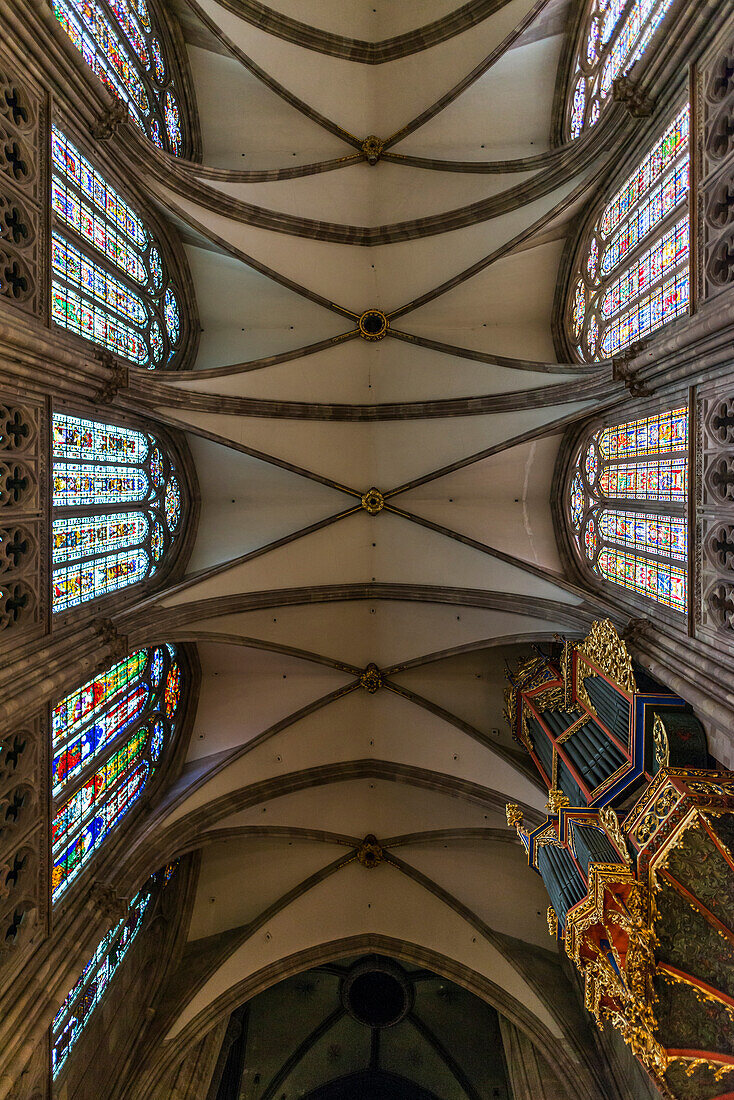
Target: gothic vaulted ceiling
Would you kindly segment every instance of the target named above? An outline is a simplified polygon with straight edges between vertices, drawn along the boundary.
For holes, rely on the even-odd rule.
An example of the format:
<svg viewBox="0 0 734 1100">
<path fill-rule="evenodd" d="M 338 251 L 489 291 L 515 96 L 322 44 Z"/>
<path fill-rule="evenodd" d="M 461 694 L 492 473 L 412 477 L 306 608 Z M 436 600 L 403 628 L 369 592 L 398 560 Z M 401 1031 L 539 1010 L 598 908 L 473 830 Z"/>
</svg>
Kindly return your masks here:
<svg viewBox="0 0 734 1100">
<path fill-rule="evenodd" d="M 563 577 L 548 500 L 561 433 L 599 394 L 596 370 L 556 362 L 551 316 L 561 256 L 578 214 L 597 189 L 605 141 L 551 148 L 551 122 L 561 49 L 576 8 L 564 0 L 275 0 L 170 0 L 169 9 L 183 29 L 199 111 L 203 166 L 154 155 L 142 143 L 150 194 L 182 232 L 198 302 L 202 338 L 195 368 L 168 381 L 146 376 L 161 419 L 187 433 L 202 496 L 199 526 L 187 577 L 156 602 L 162 638 L 198 642 L 202 671 L 200 699 L 184 772 L 157 826 L 156 844 L 170 853 L 201 849 L 200 875 L 178 1005 L 164 1043 L 172 1067 L 190 1042 L 255 993 L 301 970 L 373 949 L 431 969 L 481 994 L 524 1029 L 587 1096 L 605 1095 L 564 1028 L 563 1014 L 538 989 L 533 974 L 539 957 L 550 967 L 543 891 L 504 824 L 507 799 L 537 813 L 546 800 L 508 735 L 502 716 L 503 663 L 557 633 L 580 633 L 594 616 L 594 605 Z M 388 335 L 373 341 L 359 335 L 359 317 L 370 308 L 387 314 Z M 371 869 L 354 857 L 366 834 L 373 834 L 385 858 Z M 377 163 L 369 164 L 361 145 L 370 134 L 385 144 Z"/>
</svg>

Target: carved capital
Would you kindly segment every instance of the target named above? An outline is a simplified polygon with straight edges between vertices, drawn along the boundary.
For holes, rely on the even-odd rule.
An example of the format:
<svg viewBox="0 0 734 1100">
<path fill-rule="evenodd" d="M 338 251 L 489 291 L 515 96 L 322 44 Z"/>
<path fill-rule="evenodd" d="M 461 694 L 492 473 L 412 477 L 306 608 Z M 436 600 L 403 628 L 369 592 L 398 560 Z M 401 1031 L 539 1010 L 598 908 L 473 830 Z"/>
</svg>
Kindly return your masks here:
<svg viewBox="0 0 734 1100">
<path fill-rule="evenodd" d="M 92 136 L 98 140 L 109 140 L 129 118 L 128 108 L 122 100 L 116 98 L 114 103 L 105 111 L 91 127 Z"/>
<path fill-rule="evenodd" d="M 95 398 L 98 403 L 105 404 L 109 404 L 117 395 L 121 391 L 127 389 L 129 382 L 129 374 L 127 366 L 113 360 L 111 364 L 105 364 L 109 369 L 110 373 L 108 379 L 96 392 Z"/>
<path fill-rule="evenodd" d="M 111 885 L 101 880 L 95 880 L 92 885 L 88 899 L 88 903 L 94 912 L 106 918 L 113 920 L 120 920 L 126 915 L 128 906 L 126 900 L 118 895 Z"/>
<path fill-rule="evenodd" d="M 632 396 L 643 396 L 651 394 L 653 390 L 645 383 L 637 380 L 639 369 L 634 368 L 631 364 L 633 360 L 637 358 L 645 348 L 646 344 L 645 340 L 638 340 L 633 343 L 618 356 L 612 358 L 612 378 L 616 381 L 622 381 Z"/>
<path fill-rule="evenodd" d="M 637 118 L 649 117 L 654 107 L 654 101 L 640 90 L 638 83 L 626 76 L 620 76 L 613 81 L 612 92 L 613 101 L 622 103 L 632 117 Z"/>
<path fill-rule="evenodd" d="M 634 643 L 644 634 L 646 634 L 651 624 L 649 619 L 642 617 L 632 617 L 628 622 L 621 635 L 623 641 Z"/>
<path fill-rule="evenodd" d="M 108 649 L 108 655 L 100 660 L 97 666 L 98 671 L 101 672 L 108 668 L 111 662 L 127 656 L 129 648 L 127 635 L 120 634 L 114 622 L 108 618 L 96 618 L 93 622 L 93 627 L 100 639 L 101 644 Z"/>
</svg>

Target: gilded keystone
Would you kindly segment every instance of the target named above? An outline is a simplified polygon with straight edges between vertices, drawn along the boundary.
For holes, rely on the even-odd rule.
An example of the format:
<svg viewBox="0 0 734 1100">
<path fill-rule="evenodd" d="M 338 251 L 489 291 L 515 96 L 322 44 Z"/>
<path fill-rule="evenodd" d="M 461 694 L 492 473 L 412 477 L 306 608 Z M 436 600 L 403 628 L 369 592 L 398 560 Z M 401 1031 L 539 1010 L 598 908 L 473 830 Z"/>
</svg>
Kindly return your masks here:
<svg viewBox="0 0 734 1100">
<path fill-rule="evenodd" d="M 361 501 L 362 507 L 371 515 L 377 515 L 382 511 L 385 501 L 382 493 L 373 486 L 362 496 Z"/>
<path fill-rule="evenodd" d="M 377 164 L 383 152 L 384 142 L 375 135 L 371 134 L 363 140 L 361 148 L 366 157 L 369 165 L 373 166 Z"/>
<path fill-rule="evenodd" d="M 370 663 L 363 672 L 360 677 L 360 684 L 368 693 L 373 694 L 377 692 L 383 685 L 383 675 L 374 663 Z"/>
<path fill-rule="evenodd" d="M 379 865 L 384 859 L 384 852 L 376 837 L 372 834 L 367 834 L 363 840 L 357 852 L 357 859 L 364 868 L 371 869 Z"/>
</svg>

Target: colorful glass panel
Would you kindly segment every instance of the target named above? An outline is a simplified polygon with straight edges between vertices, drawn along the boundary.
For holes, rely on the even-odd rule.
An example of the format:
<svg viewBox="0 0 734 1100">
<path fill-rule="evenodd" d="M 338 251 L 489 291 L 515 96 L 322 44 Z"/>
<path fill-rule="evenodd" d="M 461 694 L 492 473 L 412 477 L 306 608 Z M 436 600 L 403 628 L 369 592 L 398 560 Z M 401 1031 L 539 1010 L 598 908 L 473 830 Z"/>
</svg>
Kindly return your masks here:
<svg viewBox="0 0 734 1100">
<path fill-rule="evenodd" d="M 649 597 L 661 604 L 682 612 L 686 612 L 687 602 L 687 575 L 682 569 L 612 548 L 606 548 L 601 551 L 597 560 L 600 574 L 605 578 L 615 583 Z"/>
<path fill-rule="evenodd" d="M 681 407 L 606 428 L 592 435 L 578 453 L 570 482 L 569 521 L 573 542 L 584 561 L 601 577 L 679 612 L 687 609 L 688 528 L 687 524 L 688 408 Z M 646 511 L 649 502 L 656 502 L 658 509 Z"/>
<path fill-rule="evenodd" d="M 582 359 L 608 358 L 689 311 L 689 217 L 685 209 L 689 193 L 689 147 L 690 109 L 687 103 L 607 205 L 588 233 L 587 244 L 579 250 L 576 274 L 571 286 L 567 320 L 568 336 Z M 586 343 L 579 340 L 578 303 L 581 295 L 586 306 Z"/>
<path fill-rule="evenodd" d="M 59 1074 L 90 1016 L 106 989 L 143 924 L 143 919 L 154 895 L 149 883 L 132 901 L 126 914 L 102 940 L 77 981 L 62 1003 L 52 1023 L 52 1074 L 54 1078 Z"/>
<path fill-rule="evenodd" d="M 159 647 L 134 653 L 62 700 L 53 711 L 53 794 L 57 801 L 52 823 L 52 896 L 56 901 L 134 804 L 145 787 L 173 733 L 183 694 L 183 673 L 174 649 Z"/>
<path fill-rule="evenodd" d="M 674 120 L 622 187 L 607 205 L 599 223 L 600 234 L 607 239 L 638 202 L 673 165 L 681 154 L 686 151 L 689 137 L 690 115 L 690 105 L 686 103 Z"/>
<path fill-rule="evenodd" d="M 112 93 L 126 104 L 133 122 L 158 145 L 175 155 L 181 155 L 183 148 L 179 107 L 169 64 L 165 63 L 160 34 L 154 32 L 147 6 L 140 0 L 52 0 L 53 10 L 62 27 L 89 66 Z M 161 137 L 164 131 L 168 135 L 165 145 Z"/>
<path fill-rule="evenodd" d="M 52 529 L 53 611 L 60 612 L 114 592 L 151 576 L 163 559 L 181 522 L 181 487 L 168 459 L 153 438 L 131 429 L 107 425 L 64 414 L 53 415 L 53 503 L 55 510 Z"/>
<path fill-rule="evenodd" d="M 607 101 L 615 79 L 628 73 L 632 67 L 643 55 L 661 22 L 671 6 L 671 0 L 596 0 L 590 7 L 577 49 L 571 98 L 568 108 L 568 123 L 570 138 L 575 140 L 586 126 L 593 126 L 598 119 L 603 104 Z"/>
<path fill-rule="evenodd" d="M 153 875 L 130 903 L 125 914 L 103 938 L 55 1015 L 51 1028 L 51 1066 L 54 1079 L 59 1075 L 71 1051 L 138 934 L 157 894 L 173 877 L 178 867 L 178 860 Z"/>
<path fill-rule="evenodd" d="M 598 444 L 602 456 L 606 459 L 669 453 L 688 449 L 688 407 L 679 408 L 604 429 L 599 437 Z"/>
<path fill-rule="evenodd" d="M 55 125 L 52 129 L 52 159 L 51 204 L 57 228 L 52 235 L 52 316 L 56 323 L 138 365 L 152 369 L 167 364 L 176 354 L 181 338 L 180 313 L 168 270 L 142 219 Z"/>
</svg>

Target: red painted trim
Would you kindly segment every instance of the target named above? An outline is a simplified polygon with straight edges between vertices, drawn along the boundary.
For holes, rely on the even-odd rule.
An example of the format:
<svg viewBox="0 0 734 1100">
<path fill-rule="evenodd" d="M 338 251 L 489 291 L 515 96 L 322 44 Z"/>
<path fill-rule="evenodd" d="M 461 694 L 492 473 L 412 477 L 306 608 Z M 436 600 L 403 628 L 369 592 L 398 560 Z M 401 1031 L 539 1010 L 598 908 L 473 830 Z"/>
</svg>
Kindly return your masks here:
<svg viewBox="0 0 734 1100">
<path fill-rule="evenodd" d="M 718 989 L 683 971 L 666 963 L 660 962 L 657 967 L 658 971 L 664 972 L 680 978 L 687 983 L 700 989 L 710 994 L 723 1004 L 728 1006 L 734 1009 L 734 999 L 725 994 Z"/>
<path fill-rule="evenodd" d="M 716 1096 L 711 1098 L 711 1100 L 734 1100 L 734 1091 L 731 1091 L 724 1094 L 720 1094 Z"/>
<path fill-rule="evenodd" d="M 703 1059 L 724 1065 L 730 1065 L 734 1066 L 734 1055 L 725 1054 L 717 1052 L 701 1050 L 675 1049 L 667 1049 L 665 1052 L 669 1058 L 680 1058 Z"/>
<path fill-rule="evenodd" d="M 668 882 L 676 891 L 694 906 L 711 926 L 721 933 L 734 945 L 734 932 L 725 925 L 692 894 L 666 870 L 659 872 L 661 878 Z"/>
</svg>

